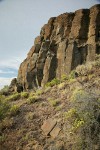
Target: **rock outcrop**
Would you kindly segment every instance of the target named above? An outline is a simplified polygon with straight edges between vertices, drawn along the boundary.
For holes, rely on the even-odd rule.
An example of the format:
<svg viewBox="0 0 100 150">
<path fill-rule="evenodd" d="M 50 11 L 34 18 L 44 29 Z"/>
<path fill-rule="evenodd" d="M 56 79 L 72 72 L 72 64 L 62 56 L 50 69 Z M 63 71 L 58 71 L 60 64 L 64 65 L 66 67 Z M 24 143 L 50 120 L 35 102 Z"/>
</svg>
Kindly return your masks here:
<svg viewBox="0 0 100 150">
<path fill-rule="evenodd" d="M 14 78 L 11 82 L 10 86 L 9 87 L 9 93 L 16 92 L 20 93 L 21 92 L 23 91 L 23 86 L 19 83 L 18 83 L 16 78 Z"/>
<path fill-rule="evenodd" d="M 26 59 L 21 63 L 18 73 L 17 82 L 22 86 L 24 90 L 28 90 L 36 88 L 34 87 L 42 86 L 54 78 L 61 78 L 61 76 L 65 74 L 69 74 L 71 70 L 75 68 L 80 64 L 85 63 L 83 62 L 94 60 L 95 56 L 96 53 L 100 54 L 100 6 L 99 4 L 94 6 L 89 9 L 81 9 L 74 12 L 76 13 L 65 13 L 60 15 L 60 16 L 52 18 L 42 27 L 40 34 L 35 40 L 34 45 L 29 52 Z"/>
</svg>

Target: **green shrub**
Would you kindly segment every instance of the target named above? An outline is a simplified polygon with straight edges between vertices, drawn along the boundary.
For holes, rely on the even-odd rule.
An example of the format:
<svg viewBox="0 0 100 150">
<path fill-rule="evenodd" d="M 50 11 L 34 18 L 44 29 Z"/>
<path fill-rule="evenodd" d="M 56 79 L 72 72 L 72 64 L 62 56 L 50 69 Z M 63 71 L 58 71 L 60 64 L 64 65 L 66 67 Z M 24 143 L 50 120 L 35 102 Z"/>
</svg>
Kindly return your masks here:
<svg viewBox="0 0 100 150">
<path fill-rule="evenodd" d="M 13 105 L 10 109 L 10 115 L 13 116 L 17 115 L 19 113 L 19 109 L 20 107 L 16 105 Z"/>
<path fill-rule="evenodd" d="M 2 132 L 2 129 L 9 128 L 13 125 L 13 119 L 8 117 L 9 113 L 8 111 L 8 115 L 4 118 L 2 120 L 0 123 L 0 129 Z"/>
<path fill-rule="evenodd" d="M 100 54 L 96 54 L 95 58 L 95 62 L 97 60 L 100 60 Z"/>
<path fill-rule="evenodd" d="M 52 87 L 45 87 L 44 92 L 45 93 L 50 92 L 51 88 Z"/>
<path fill-rule="evenodd" d="M 4 95 L 0 95 L 0 100 L 4 100 L 5 98 L 5 96 Z"/>
<path fill-rule="evenodd" d="M 31 96 L 33 97 L 29 97 L 27 101 L 28 103 L 29 104 L 37 102 L 39 99 L 39 97 L 37 96 Z"/>
<path fill-rule="evenodd" d="M 23 92 L 22 91 L 21 96 L 22 99 L 27 98 L 29 97 L 29 93 L 27 92 Z"/>
<path fill-rule="evenodd" d="M 48 99 L 49 102 L 51 106 L 55 107 L 61 102 L 58 100 Z"/>
<path fill-rule="evenodd" d="M 77 72 L 79 76 L 85 76 L 91 74 L 93 71 L 93 66 L 91 62 L 89 63 L 88 63 L 84 65 L 80 65 L 76 68 L 76 72 Z"/>
<path fill-rule="evenodd" d="M 100 59 L 95 61 L 91 64 L 95 67 L 100 67 Z"/>
<path fill-rule="evenodd" d="M 74 121 L 71 131 L 72 129 L 72 133 L 74 131 L 75 132 L 78 128 L 82 127 L 85 123 L 83 119 L 75 119 L 75 121 Z"/>
<path fill-rule="evenodd" d="M 89 75 L 93 73 L 93 67 L 100 67 L 100 55 L 96 55 L 95 61 L 91 62 L 89 62 L 83 65 L 79 65 L 76 69 L 76 73 L 77 72 L 79 76 L 84 76 Z"/>
<path fill-rule="evenodd" d="M 81 100 L 87 97 L 87 93 L 82 89 L 76 88 L 73 92 L 72 97 L 71 95 L 71 100 L 74 101 L 78 100 L 76 101 L 83 101 Z"/>
<path fill-rule="evenodd" d="M 68 80 L 68 76 L 66 75 L 62 75 L 61 78 L 61 82 L 65 82 L 64 81 Z"/>
<path fill-rule="evenodd" d="M 70 110 L 68 112 L 64 113 L 64 117 L 67 124 L 68 122 L 68 129 L 66 125 L 66 129 L 68 135 L 69 134 L 71 133 L 75 138 L 74 143 L 75 141 L 76 145 L 73 144 L 73 148 L 77 149 L 80 142 L 83 143 L 85 142 L 85 149 L 89 149 L 89 148 L 91 144 L 91 149 L 93 149 L 93 144 L 94 146 L 93 139 L 94 138 L 98 145 L 99 143 L 100 132 L 98 132 L 100 129 L 100 125 L 99 127 L 100 121 L 100 102 L 98 96 L 98 95 L 92 93 L 83 89 L 77 89 L 73 91 L 70 103 Z M 82 144 L 80 145 L 80 149 L 84 149 L 84 144 Z M 80 139 L 79 138 L 80 136 Z"/>
<path fill-rule="evenodd" d="M 54 78 L 54 79 L 46 84 L 47 88 L 48 86 L 53 87 L 54 85 L 58 85 L 60 82 L 60 80 L 56 78 Z"/>
<path fill-rule="evenodd" d="M 35 96 L 36 94 L 37 96 L 43 94 L 45 92 L 41 89 L 40 89 L 36 90 Z"/>
<path fill-rule="evenodd" d="M 65 84 L 67 83 L 63 82 L 58 85 L 58 89 L 62 89 L 67 85 Z"/>
<path fill-rule="evenodd" d="M 0 90 L 0 94 L 3 95 L 8 95 L 9 93 L 9 86 L 7 85 L 5 86 Z"/>
<path fill-rule="evenodd" d="M 61 111 L 63 107 L 64 106 L 60 105 L 56 107 L 56 111 Z"/>
<path fill-rule="evenodd" d="M 0 99 L 0 120 L 4 119 L 8 113 L 9 109 L 10 109 L 10 105 L 6 102 L 5 101 L 3 98 L 1 101 Z"/>
<path fill-rule="evenodd" d="M 68 112 L 64 112 L 64 114 L 63 114 L 65 119 L 66 119 L 70 118 L 74 116 L 75 118 L 77 116 L 77 112 L 75 108 L 71 108 Z"/>
<path fill-rule="evenodd" d="M 75 79 L 75 75 L 76 71 L 75 70 L 71 71 L 71 72 L 68 78 L 70 80 L 71 79 Z"/>
<path fill-rule="evenodd" d="M 0 135 L 0 143 L 4 142 L 6 138 L 5 135 Z"/>
<path fill-rule="evenodd" d="M 16 93 L 12 95 L 7 98 L 6 97 L 6 101 L 14 101 L 19 100 L 21 96 L 20 93 Z"/>
<path fill-rule="evenodd" d="M 72 108 L 67 112 L 64 113 L 63 116 L 64 114 L 64 119 L 70 122 L 71 123 L 71 127 L 69 132 L 71 132 L 71 133 L 76 131 L 78 129 L 83 126 L 85 122 L 84 121 L 83 117 L 79 115 L 81 114 L 78 113 L 78 110 L 74 107 Z"/>
</svg>

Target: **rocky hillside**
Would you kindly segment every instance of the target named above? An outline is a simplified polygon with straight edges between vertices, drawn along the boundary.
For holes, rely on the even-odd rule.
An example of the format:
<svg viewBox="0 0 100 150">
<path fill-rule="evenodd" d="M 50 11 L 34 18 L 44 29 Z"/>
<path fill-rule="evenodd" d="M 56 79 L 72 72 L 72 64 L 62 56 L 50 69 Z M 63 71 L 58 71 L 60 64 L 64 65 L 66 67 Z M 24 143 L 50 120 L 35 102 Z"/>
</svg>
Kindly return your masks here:
<svg viewBox="0 0 100 150">
<path fill-rule="evenodd" d="M 8 96 L 0 95 L 0 150 L 100 150 L 100 55 L 96 56 L 96 57 L 94 62 L 88 62 L 87 64 L 79 66 L 67 76 L 62 76 L 60 80 L 54 79 L 46 84 L 46 86 L 40 89 L 36 90 L 36 92 L 30 92 L 14 93 Z"/>
<path fill-rule="evenodd" d="M 82 64 L 87 61 L 94 60 L 95 54 L 99 54 L 100 52 L 100 6 L 99 4 L 94 6 L 89 9 L 84 9 L 78 10 L 73 13 L 65 13 L 60 15 L 60 16 L 52 18 L 42 27 L 40 34 L 35 40 L 34 45 L 29 52 L 26 59 L 24 60 L 20 66 L 17 79 L 14 80 L 14 84 L 13 88 L 14 88 L 19 85 L 20 85 L 21 89 L 28 90 L 33 89 L 38 86 L 42 86 L 53 79 L 54 78 L 61 78 L 61 76 L 65 74 L 69 74 L 71 70 L 75 68 L 80 64 Z"/>
</svg>

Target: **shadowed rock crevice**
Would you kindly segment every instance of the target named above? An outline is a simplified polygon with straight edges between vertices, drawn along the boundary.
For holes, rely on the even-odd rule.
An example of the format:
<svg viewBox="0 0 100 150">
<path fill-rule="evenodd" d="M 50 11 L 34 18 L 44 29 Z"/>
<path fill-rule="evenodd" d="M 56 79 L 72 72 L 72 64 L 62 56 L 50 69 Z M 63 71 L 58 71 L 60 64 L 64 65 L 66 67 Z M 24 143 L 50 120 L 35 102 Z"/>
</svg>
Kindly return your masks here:
<svg viewBox="0 0 100 150">
<path fill-rule="evenodd" d="M 49 76 L 48 81 L 51 81 L 54 77 L 55 79 L 56 73 L 56 69 L 58 64 L 58 60 L 57 59 L 56 54 L 51 54 L 54 55 L 50 57 L 52 57 L 51 60 L 49 71 Z"/>
</svg>

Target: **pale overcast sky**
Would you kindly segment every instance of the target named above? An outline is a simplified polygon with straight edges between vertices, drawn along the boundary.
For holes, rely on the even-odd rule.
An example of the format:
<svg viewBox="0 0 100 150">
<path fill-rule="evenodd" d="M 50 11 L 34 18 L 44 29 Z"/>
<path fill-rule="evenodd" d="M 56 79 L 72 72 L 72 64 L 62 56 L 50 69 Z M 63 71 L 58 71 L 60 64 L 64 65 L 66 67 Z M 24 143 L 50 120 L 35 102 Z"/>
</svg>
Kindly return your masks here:
<svg viewBox="0 0 100 150">
<path fill-rule="evenodd" d="M 1 87 L 6 84 L 9 84 L 9 82 L 12 78 L 17 76 L 17 71 L 20 64 L 27 55 L 28 52 L 34 42 L 34 38 L 39 35 L 42 26 L 47 22 L 50 17 L 57 16 L 65 12 L 72 12 L 78 9 L 85 8 L 89 8 L 94 5 L 100 3 L 100 0 L 0 0 L 0 87 Z"/>
</svg>

